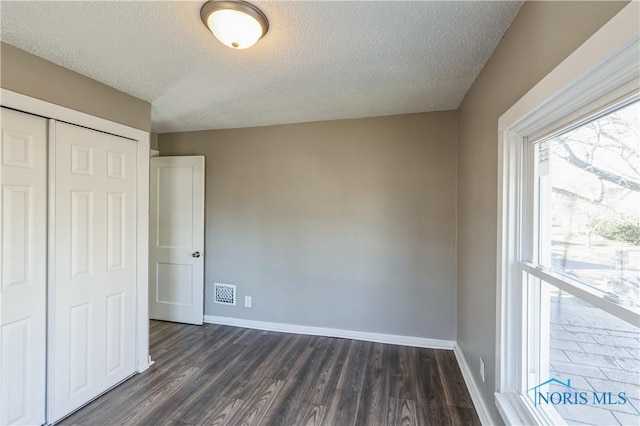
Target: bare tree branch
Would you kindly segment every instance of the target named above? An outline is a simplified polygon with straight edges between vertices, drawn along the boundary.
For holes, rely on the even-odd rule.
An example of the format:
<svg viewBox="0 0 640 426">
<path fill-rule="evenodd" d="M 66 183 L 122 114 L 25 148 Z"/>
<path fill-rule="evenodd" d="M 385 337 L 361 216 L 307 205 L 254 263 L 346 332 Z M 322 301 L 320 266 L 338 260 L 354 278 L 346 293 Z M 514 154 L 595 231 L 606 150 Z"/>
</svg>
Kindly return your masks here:
<svg viewBox="0 0 640 426">
<path fill-rule="evenodd" d="M 565 198 L 572 200 L 576 200 L 586 202 L 592 204 L 596 206 L 600 206 L 597 200 L 594 200 L 575 193 L 571 191 L 561 188 L 553 186 L 552 189 L 553 192 Z"/>
<path fill-rule="evenodd" d="M 640 192 L 640 182 L 632 179 L 592 165 L 578 157 L 564 140 L 558 140 L 564 149 L 564 155 L 557 154 L 562 158 L 571 164 L 585 171 L 593 174 L 602 179 L 613 183 L 622 187 L 630 189 L 637 192 Z"/>
</svg>

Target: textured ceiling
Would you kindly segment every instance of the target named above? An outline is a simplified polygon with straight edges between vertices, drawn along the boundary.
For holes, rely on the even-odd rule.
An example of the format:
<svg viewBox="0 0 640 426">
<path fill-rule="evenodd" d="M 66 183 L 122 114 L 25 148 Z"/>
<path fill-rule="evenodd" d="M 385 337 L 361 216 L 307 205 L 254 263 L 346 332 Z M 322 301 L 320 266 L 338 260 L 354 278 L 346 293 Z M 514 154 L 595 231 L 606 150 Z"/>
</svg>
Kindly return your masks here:
<svg viewBox="0 0 640 426">
<path fill-rule="evenodd" d="M 6 42 L 152 103 L 152 130 L 160 132 L 242 127 L 456 109 L 519 9 L 521 2 L 454 1 L 382 2 L 254 1 L 270 20 L 270 31 L 253 48 L 233 51 L 219 43 L 200 21 L 199 11 L 204 1 L 91 1 L 69 2 L 1 1 L 0 38 Z"/>
</svg>

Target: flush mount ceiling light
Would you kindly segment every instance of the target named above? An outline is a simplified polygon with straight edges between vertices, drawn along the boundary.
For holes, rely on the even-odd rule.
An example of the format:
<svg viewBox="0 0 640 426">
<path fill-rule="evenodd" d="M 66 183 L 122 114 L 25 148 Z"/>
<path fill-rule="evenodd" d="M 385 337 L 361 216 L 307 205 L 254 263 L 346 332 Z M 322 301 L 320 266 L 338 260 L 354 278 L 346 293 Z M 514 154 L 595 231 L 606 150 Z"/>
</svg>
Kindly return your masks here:
<svg viewBox="0 0 640 426">
<path fill-rule="evenodd" d="M 243 1 L 209 1 L 203 5 L 200 12 L 202 20 L 218 40 L 225 45 L 234 49 L 244 49 L 253 45 L 267 33 L 269 26 L 267 18 L 258 8 L 247 2 Z"/>
</svg>

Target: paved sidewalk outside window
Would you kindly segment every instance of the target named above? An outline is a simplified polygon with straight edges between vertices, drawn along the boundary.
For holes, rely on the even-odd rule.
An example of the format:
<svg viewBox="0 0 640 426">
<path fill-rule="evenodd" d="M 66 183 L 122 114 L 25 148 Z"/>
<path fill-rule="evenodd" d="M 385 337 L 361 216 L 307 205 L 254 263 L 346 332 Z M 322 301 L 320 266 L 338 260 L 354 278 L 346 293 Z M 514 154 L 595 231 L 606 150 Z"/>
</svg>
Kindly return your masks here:
<svg viewBox="0 0 640 426">
<path fill-rule="evenodd" d="M 615 396 L 619 392 L 625 392 L 628 399 L 627 403 L 603 407 L 599 405 L 558 405 L 554 407 L 569 424 L 623 425 L 640 425 L 640 330 L 633 326 L 564 292 L 557 291 L 551 298 L 550 351 L 550 375 L 562 380 L 571 379 L 572 386 L 581 391 L 612 392 Z M 566 390 L 557 385 L 552 385 L 550 390 L 561 392 Z"/>
</svg>

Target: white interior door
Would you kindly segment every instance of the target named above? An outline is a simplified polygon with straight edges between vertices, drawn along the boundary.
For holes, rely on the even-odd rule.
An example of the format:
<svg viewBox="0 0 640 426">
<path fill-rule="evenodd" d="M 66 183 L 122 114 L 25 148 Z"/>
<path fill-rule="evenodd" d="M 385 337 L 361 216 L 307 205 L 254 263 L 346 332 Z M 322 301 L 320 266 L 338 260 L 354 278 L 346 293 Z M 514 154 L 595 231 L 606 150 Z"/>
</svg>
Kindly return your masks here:
<svg viewBox="0 0 640 426">
<path fill-rule="evenodd" d="M 51 200 L 55 202 L 52 235 L 55 249 L 50 258 L 53 277 L 50 294 L 51 323 L 50 336 L 51 345 L 50 384 L 52 392 L 50 423 L 60 419 L 135 372 L 136 225 L 137 145 L 135 141 L 59 122 L 56 126 L 55 151 L 54 196 Z"/>
<path fill-rule="evenodd" d="M 0 425 L 21 424 L 39 425 L 45 423 L 46 325 L 46 237 L 47 201 L 46 185 L 47 171 L 47 119 L 2 108 L 1 113 L 2 140 L 0 152 L 1 174 L 1 273 L 2 281 L 0 290 Z"/>
<path fill-rule="evenodd" d="M 203 321 L 204 273 L 204 179 L 205 161 L 204 156 L 184 156 L 182 157 L 155 157 L 150 159 L 150 275 L 149 304 L 150 318 L 155 319 L 201 325 Z"/>
</svg>

